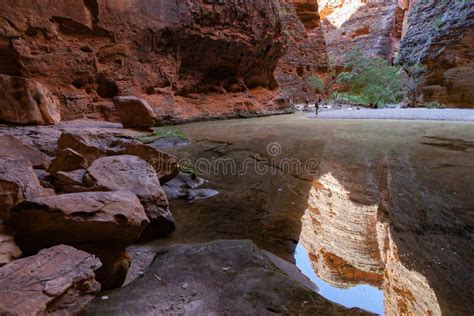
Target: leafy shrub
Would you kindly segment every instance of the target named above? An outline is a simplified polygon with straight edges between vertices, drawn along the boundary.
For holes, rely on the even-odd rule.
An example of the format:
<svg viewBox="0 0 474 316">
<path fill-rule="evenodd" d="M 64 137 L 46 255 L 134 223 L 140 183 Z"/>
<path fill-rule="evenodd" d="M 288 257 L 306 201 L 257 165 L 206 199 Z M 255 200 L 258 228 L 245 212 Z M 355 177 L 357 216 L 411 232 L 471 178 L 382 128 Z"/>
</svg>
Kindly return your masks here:
<svg viewBox="0 0 474 316">
<path fill-rule="evenodd" d="M 365 105 L 364 101 L 360 96 L 345 92 L 339 92 L 337 91 L 333 93 L 329 99 L 329 101 L 335 102 L 336 103 L 340 103 L 358 105 Z"/>
<path fill-rule="evenodd" d="M 160 138 L 167 137 L 177 137 L 181 138 L 185 140 L 189 140 L 186 134 L 182 131 L 175 129 L 159 129 L 157 130 L 156 130 L 152 133 L 148 135 L 144 136 L 137 137 L 138 140 L 144 143 L 150 143 Z"/>
<path fill-rule="evenodd" d="M 310 75 L 306 80 L 306 85 L 310 90 L 321 92 L 324 88 L 324 81 L 319 76 L 315 75 Z"/>
<path fill-rule="evenodd" d="M 359 97 L 360 103 L 366 105 L 374 107 L 382 107 L 386 104 L 400 102 L 405 96 L 405 92 L 403 88 L 403 73 L 400 67 L 393 66 L 389 65 L 387 61 L 379 57 L 371 58 L 366 55 L 360 49 L 355 49 L 346 55 L 346 59 L 343 72 L 337 77 L 337 82 L 344 84 L 349 88 L 349 93 Z"/>
<path fill-rule="evenodd" d="M 179 165 L 178 168 L 180 173 L 184 174 L 185 175 L 192 176 L 190 177 L 194 178 L 198 175 L 197 174 L 195 170 L 192 166 L 186 165 Z"/>
</svg>

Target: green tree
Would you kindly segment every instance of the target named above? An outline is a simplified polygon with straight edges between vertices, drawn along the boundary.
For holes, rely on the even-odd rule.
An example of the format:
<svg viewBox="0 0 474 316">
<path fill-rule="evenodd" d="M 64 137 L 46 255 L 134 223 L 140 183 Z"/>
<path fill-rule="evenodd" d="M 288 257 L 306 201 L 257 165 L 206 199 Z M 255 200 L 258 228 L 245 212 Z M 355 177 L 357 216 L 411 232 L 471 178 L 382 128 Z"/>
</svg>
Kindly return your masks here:
<svg viewBox="0 0 474 316">
<path fill-rule="evenodd" d="M 337 78 L 337 82 L 345 84 L 349 89 L 349 93 L 356 95 L 363 104 L 374 107 L 382 107 L 386 104 L 400 102 L 405 95 L 404 87 L 403 74 L 401 68 L 391 65 L 384 59 L 379 57 L 371 58 L 367 56 L 364 52 L 359 49 L 355 49 L 346 55 L 344 70 Z"/>
<path fill-rule="evenodd" d="M 316 92 L 322 92 L 324 88 L 324 81 L 317 75 L 315 75 L 313 74 L 306 79 L 306 86 L 311 90 L 312 90 Z"/>
</svg>

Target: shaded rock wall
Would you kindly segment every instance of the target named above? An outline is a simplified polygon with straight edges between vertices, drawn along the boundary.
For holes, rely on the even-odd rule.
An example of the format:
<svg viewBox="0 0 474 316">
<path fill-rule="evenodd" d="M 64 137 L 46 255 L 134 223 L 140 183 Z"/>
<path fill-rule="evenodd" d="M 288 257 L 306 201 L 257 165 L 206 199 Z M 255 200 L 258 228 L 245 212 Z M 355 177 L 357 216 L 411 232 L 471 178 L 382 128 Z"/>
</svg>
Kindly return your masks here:
<svg viewBox="0 0 474 316">
<path fill-rule="evenodd" d="M 401 43 L 399 58 L 399 62 L 409 64 L 422 63 L 428 67 L 427 80 L 423 89 L 425 100 L 437 100 L 450 106 L 463 107 L 474 107 L 474 57 L 474 1 L 458 1 L 454 0 L 444 1 L 424 1 L 416 0 L 411 2 L 409 14 L 407 21 L 406 33 Z"/>
<path fill-rule="evenodd" d="M 198 116 L 229 115 L 266 110 L 275 110 L 286 105 L 271 101 L 277 96 L 277 85 L 273 73 L 279 59 L 285 52 L 285 39 L 279 14 L 279 0 L 216 1 L 202 0 L 198 1 L 92 0 L 76 1 L 28 0 L 1 0 L 3 12 L 0 17 L 0 74 L 31 78 L 48 87 L 60 100 L 63 119 L 77 118 L 85 114 L 97 117 L 112 118 L 113 109 L 111 100 L 114 96 L 132 94 L 145 98 L 162 118 L 190 118 Z"/>
<path fill-rule="evenodd" d="M 286 53 L 279 61 L 275 74 L 276 80 L 278 81 L 282 94 L 285 98 L 289 98 L 295 103 L 304 101 L 305 97 L 311 100 L 315 98 L 318 91 L 308 85 L 308 81 L 311 76 L 317 76 L 324 81 L 328 71 L 327 49 L 321 26 L 318 8 L 318 4 L 316 0 L 287 0 L 281 4 L 280 14 L 283 22 L 283 31 L 288 39 L 288 48 Z"/>
</svg>

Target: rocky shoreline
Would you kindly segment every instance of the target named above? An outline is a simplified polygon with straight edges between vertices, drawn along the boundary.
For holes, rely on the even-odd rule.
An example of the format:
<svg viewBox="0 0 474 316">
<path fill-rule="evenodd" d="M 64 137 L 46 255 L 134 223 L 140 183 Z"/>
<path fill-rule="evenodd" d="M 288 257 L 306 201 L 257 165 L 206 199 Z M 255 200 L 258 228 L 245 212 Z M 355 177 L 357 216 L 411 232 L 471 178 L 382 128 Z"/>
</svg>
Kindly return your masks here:
<svg viewBox="0 0 474 316">
<path fill-rule="evenodd" d="M 261 314 L 273 313 L 316 312 L 363 314 L 361 310 L 348 310 L 321 297 L 310 288 L 307 279 L 290 263 L 265 254 L 250 241 L 218 241 L 209 244 L 176 246 L 165 251 L 170 262 L 163 261 L 159 252 L 143 254 L 131 251 L 133 256 L 127 254 L 129 246 L 141 242 L 165 238 L 175 230 L 175 222 L 163 186 L 178 179 L 177 187 L 190 181 L 179 175 L 177 158 L 154 147 L 154 143 L 145 144 L 137 140 L 150 132 L 124 129 L 120 124 L 82 120 L 66 122 L 53 126 L 34 127 L 4 126 L 0 129 L 0 142 L 6 150 L 0 151 L 0 202 L 1 206 L 0 245 L 0 312 L 10 314 L 36 313 L 45 314 L 57 313 L 76 314 L 84 312 L 98 314 L 122 311 L 133 314 L 133 308 L 114 304 L 114 296 L 126 303 L 119 292 L 101 293 L 121 288 L 127 278 L 128 290 L 141 287 L 140 282 L 158 282 L 160 292 L 145 286 L 143 290 L 156 296 L 156 300 L 148 300 L 150 311 L 165 313 L 184 311 L 194 313 L 214 311 L 219 312 L 249 312 L 248 303 L 254 300 L 252 311 Z M 190 304 L 189 298 L 180 299 L 179 291 L 190 292 L 193 281 L 204 302 Z M 230 292 L 224 296 L 230 301 L 214 300 L 207 294 L 217 290 L 227 283 Z M 210 284 L 197 271 L 204 272 L 209 264 L 218 270 L 205 272 L 212 275 L 218 272 L 223 274 L 224 279 L 214 278 Z M 234 301 L 239 289 L 254 288 L 240 303 Z M 28 303 L 12 303 L 10 293 L 30 299 Z M 152 261 L 160 263 L 157 269 L 170 269 L 153 273 L 154 266 L 147 268 Z M 197 181 L 196 185 L 188 183 L 190 190 L 197 189 L 203 182 Z M 129 269 L 133 259 L 140 270 Z M 182 193 L 175 196 L 190 198 L 190 193 Z M 224 261 L 211 263 L 207 260 L 219 260 L 220 255 Z M 189 267 L 196 270 L 186 277 Z M 182 253 L 180 246 L 185 248 L 190 254 Z M 275 286 L 283 282 L 287 284 L 284 288 Z M 240 280 L 253 280 L 251 285 Z M 195 191 L 194 195 L 210 193 Z M 252 257 L 256 257 L 252 263 L 246 261 Z M 89 304 L 96 296 L 96 301 L 88 308 Z M 136 300 L 130 300 L 131 305 L 136 306 Z M 168 293 L 166 299 L 159 293 Z M 201 259 L 203 266 L 195 264 Z M 139 284 L 132 281 L 139 277 Z M 107 308 L 113 303 L 113 311 Z"/>
</svg>

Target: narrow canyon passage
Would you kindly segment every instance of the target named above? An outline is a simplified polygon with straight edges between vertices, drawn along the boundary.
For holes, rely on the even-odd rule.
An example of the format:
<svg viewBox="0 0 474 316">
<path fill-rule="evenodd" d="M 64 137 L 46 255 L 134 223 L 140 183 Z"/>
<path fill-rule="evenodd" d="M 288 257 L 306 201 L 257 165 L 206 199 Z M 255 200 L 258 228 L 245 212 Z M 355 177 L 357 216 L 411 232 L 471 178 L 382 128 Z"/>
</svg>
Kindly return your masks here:
<svg viewBox="0 0 474 316">
<path fill-rule="evenodd" d="M 474 315 L 474 0 L 0 0 L 0 243 L 0 315 L 282 315 Z"/>
<path fill-rule="evenodd" d="M 472 220 L 469 216 L 474 206 L 472 178 L 474 174 L 474 131 L 470 125 L 461 123 L 382 121 L 314 121 L 298 115 L 220 122 L 194 123 L 178 127 L 191 137 L 192 144 L 172 151 L 193 165 L 198 174 L 209 180 L 207 187 L 220 191 L 218 196 L 189 203 L 177 200 L 171 203 L 178 229 L 169 239 L 155 242 L 154 247 L 166 244 L 203 242 L 218 239 L 251 239 L 261 247 L 293 262 L 298 241 L 309 256 L 312 269 L 323 282 L 335 288 L 349 288 L 359 285 L 370 285 L 384 292 L 384 310 L 387 315 L 431 313 L 438 314 L 447 310 L 465 313 L 472 309 L 473 281 L 469 271 L 473 269 Z M 367 295 L 378 295 L 376 291 L 370 290 Z"/>
</svg>

